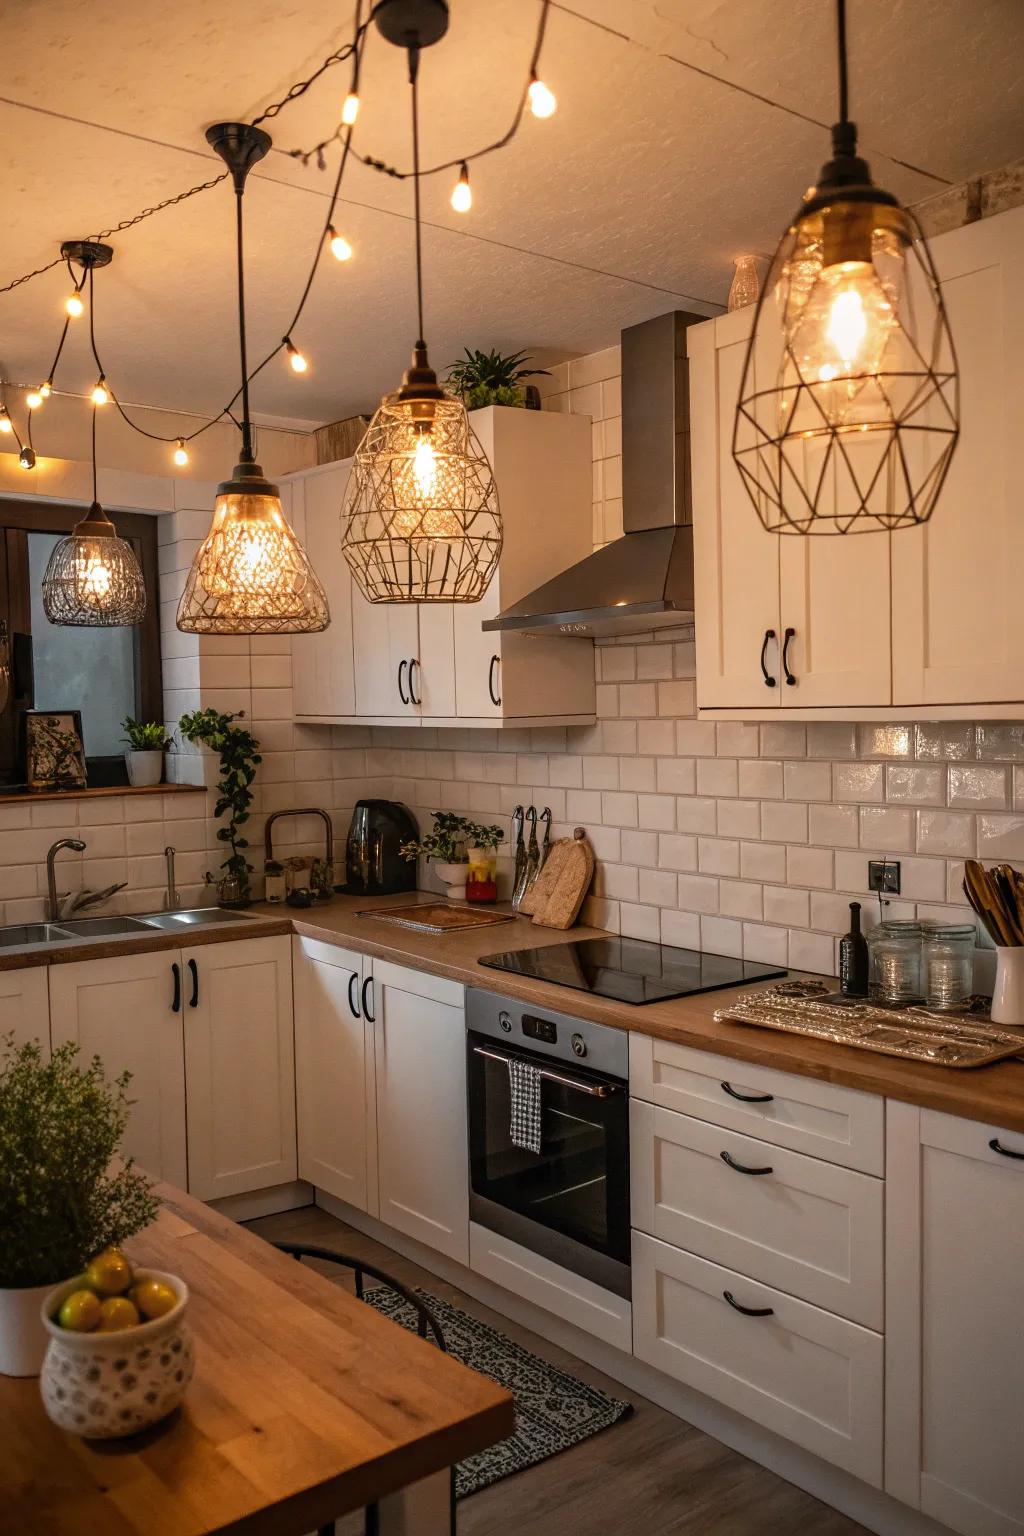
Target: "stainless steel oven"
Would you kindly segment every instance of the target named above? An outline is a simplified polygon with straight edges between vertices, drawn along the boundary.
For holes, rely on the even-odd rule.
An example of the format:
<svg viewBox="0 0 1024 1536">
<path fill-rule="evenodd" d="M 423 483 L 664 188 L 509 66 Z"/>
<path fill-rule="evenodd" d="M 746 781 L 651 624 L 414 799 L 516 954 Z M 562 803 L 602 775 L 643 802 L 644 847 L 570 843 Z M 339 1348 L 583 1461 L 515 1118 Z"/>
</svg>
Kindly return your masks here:
<svg viewBox="0 0 1024 1536">
<path fill-rule="evenodd" d="M 549 1010 L 539 1011 L 492 993 L 471 989 L 467 994 L 468 1099 L 471 1219 L 623 1298 L 630 1297 L 628 1034 Z M 532 1061 L 540 1071 L 540 1153 L 527 1150 L 513 1142 L 509 1060 Z"/>
</svg>

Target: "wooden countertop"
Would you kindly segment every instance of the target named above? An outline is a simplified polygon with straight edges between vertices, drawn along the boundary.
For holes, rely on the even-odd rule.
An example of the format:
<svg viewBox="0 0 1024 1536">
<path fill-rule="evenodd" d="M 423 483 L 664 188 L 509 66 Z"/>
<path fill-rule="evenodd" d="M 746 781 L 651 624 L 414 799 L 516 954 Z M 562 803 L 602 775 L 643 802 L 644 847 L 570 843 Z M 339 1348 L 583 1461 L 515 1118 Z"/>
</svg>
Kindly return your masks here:
<svg viewBox="0 0 1024 1536">
<path fill-rule="evenodd" d="M 27 1536 L 204 1536 L 213 1532 L 255 1536 L 299 1536 L 461 1460 L 509 1435 L 515 1426 L 512 1395 L 385 1318 L 366 1304 L 194 1199 L 165 1184 L 158 1191 L 166 1202 L 155 1224 L 126 1246 L 133 1259 L 182 1275 L 192 1292 L 187 1316 L 196 1338 L 197 1370 L 183 1405 L 161 1425 L 128 1440 L 84 1441 L 57 1429 L 44 1415 L 37 1380 L 0 1378 L 0 1492 L 5 1510 L 3 1529 Z"/>
</svg>

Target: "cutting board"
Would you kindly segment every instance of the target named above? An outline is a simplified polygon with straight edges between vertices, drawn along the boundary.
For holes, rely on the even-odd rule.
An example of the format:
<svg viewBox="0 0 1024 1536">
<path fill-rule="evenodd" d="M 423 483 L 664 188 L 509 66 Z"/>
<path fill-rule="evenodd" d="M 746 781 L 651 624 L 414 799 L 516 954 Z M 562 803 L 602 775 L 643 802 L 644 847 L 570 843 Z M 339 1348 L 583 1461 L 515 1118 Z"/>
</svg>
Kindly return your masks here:
<svg viewBox="0 0 1024 1536">
<path fill-rule="evenodd" d="M 368 909 L 360 910 L 357 915 L 425 932 L 440 933 L 483 927 L 514 920 L 515 913 L 495 912 L 472 907 L 442 903 L 421 903 L 401 907 Z"/>
<path fill-rule="evenodd" d="M 575 828 L 572 838 L 560 839 L 554 843 L 530 893 L 530 912 L 534 924 L 561 930 L 570 928 L 575 921 L 593 878 L 595 863 L 594 854 L 582 828 Z"/>
</svg>

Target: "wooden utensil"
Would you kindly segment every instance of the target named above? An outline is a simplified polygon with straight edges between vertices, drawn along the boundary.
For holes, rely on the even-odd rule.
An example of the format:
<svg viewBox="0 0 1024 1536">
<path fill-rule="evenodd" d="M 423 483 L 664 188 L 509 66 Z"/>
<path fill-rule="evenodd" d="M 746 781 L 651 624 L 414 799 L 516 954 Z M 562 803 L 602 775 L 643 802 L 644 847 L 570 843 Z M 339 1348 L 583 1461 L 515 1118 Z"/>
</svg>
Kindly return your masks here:
<svg viewBox="0 0 1024 1536">
<path fill-rule="evenodd" d="M 1021 942 L 1015 937 L 1016 907 L 1013 919 L 1005 908 L 1003 897 L 996 882 L 977 860 L 967 859 L 964 868 L 964 886 L 972 906 L 978 913 L 995 944 L 1000 947 L 1009 947 Z"/>
<path fill-rule="evenodd" d="M 530 894 L 533 922 L 537 925 L 560 929 L 569 929 L 575 921 L 593 878 L 595 859 L 583 828 L 575 828 L 572 838 L 561 839 L 555 842 Z"/>
</svg>

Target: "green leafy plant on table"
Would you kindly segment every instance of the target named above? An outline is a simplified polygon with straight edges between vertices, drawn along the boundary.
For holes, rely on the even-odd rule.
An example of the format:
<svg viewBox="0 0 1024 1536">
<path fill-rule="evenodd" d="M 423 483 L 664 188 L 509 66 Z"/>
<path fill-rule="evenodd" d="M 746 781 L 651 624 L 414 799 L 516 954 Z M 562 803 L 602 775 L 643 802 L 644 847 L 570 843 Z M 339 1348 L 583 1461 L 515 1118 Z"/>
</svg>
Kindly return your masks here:
<svg viewBox="0 0 1024 1536">
<path fill-rule="evenodd" d="M 261 758 L 258 740 L 247 730 L 233 723 L 244 717 L 244 712 L 227 714 L 208 708 L 183 715 L 179 723 L 183 737 L 190 742 L 203 744 L 220 755 L 220 779 L 217 785 L 218 797 L 214 810 L 214 817 L 227 816 L 226 824 L 218 828 L 217 839 L 229 845 L 230 851 L 220 865 L 224 873 L 218 881 L 209 871 L 207 881 L 218 885 L 220 905 L 244 906 L 251 900 L 250 876 L 253 870 L 245 851 L 250 845 L 241 830 L 248 820 L 253 797 L 251 787 Z"/>
<path fill-rule="evenodd" d="M 532 358 L 524 351 L 505 356 L 496 350 L 488 352 L 466 348 L 463 357 L 450 365 L 447 378 L 447 385 L 461 397 L 468 410 L 495 404 L 522 408 L 527 402 L 526 379 L 539 376 L 548 376 L 548 370 L 524 367 Z"/>
<path fill-rule="evenodd" d="M 140 722 L 129 716 L 120 722 L 126 734 L 123 739 L 132 751 L 165 751 L 169 745 L 169 738 L 163 724 L 156 722 Z"/>
</svg>

